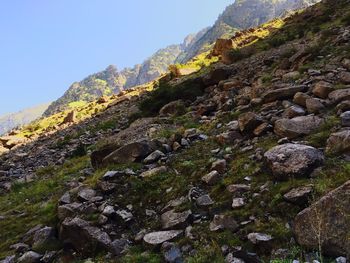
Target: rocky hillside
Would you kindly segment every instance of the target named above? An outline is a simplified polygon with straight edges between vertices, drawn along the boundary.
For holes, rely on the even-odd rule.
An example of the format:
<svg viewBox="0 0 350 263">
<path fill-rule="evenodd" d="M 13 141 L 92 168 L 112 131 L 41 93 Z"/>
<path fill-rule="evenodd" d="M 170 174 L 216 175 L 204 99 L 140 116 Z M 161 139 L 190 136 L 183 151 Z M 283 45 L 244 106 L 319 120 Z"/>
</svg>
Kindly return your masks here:
<svg viewBox="0 0 350 263">
<path fill-rule="evenodd" d="M 350 2 L 346 0 L 327 0 L 283 19 L 274 20 L 260 27 L 243 31 L 231 38 L 232 47 L 220 53 L 217 45 L 209 57 L 216 53 L 221 62 L 214 62 L 197 72 L 181 77 L 168 74 L 153 82 L 115 96 L 101 98 L 81 107 L 43 119 L 18 131 L 12 136 L 0 137 L 2 155 L 0 157 L 0 257 L 5 259 L 1 262 L 170 262 L 206 263 L 213 262 L 275 262 L 347 262 L 350 258 L 350 206 Z"/>
<path fill-rule="evenodd" d="M 231 36 L 239 30 L 248 28 L 262 24 L 274 18 L 287 13 L 292 10 L 304 8 L 319 1 L 320 0 L 280 0 L 276 1 L 256 0 L 240 0 L 229 6 L 226 9 L 213 26 L 205 29 L 195 34 L 187 36 L 183 43 L 178 45 L 172 45 L 158 51 L 143 63 L 132 68 L 126 68 L 119 72 L 114 66 L 109 66 L 106 70 L 90 76 L 80 82 L 74 83 L 61 98 L 52 103 L 44 115 L 48 116 L 54 113 L 70 108 L 70 103 L 80 101 L 91 101 L 103 95 L 107 95 L 116 94 L 123 90 L 152 81 L 168 71 L 168 67 L 173 64 L 187 62 L 194 58 L 198 55 L 209 50 L 214 42 L 219 38 Z"/>
<path fill-rule="evenodd" d="M 23 126 L 24 125 L 28 124 L 38 118 L 41 117 L 44 112 L 48 107 L 49 103 L 45 104 L 39 105 L 38 106 L 26 109 L 16 113 L 8 114 L 1 116 L 0 117 L 0 135 L 4 134 L 8 132 L 14 128 Z"/>
</svg>

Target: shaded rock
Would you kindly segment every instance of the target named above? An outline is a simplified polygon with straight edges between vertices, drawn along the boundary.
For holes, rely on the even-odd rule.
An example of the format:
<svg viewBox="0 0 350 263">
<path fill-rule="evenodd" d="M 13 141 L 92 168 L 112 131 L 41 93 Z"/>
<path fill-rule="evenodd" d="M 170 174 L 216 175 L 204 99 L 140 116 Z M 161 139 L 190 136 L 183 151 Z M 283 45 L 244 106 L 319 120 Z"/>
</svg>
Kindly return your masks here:
<svg viewBox="0 0 350 263">
<path fill-rule="evenodd" d="M 219 144 L 224 145 L 231 144 L 235 142 L 235 140 L 241 140 L 243 138 L 239 131 L 230 131 L 228 132 L 222 133 L 216 136 L 216 140 Z"/>
<path fill-rule="evenodd" d="M 57 215 L 59 219 L 61 221 L 68 217 L 74 217 L 74 215 L 80 212 L 82 207 L 82 204 L 80 203 L 72 203 L 70 204 L 69 204 L 58 206 Z"/>
<path fill-rule="evenodd" d="M 221 178 L 221 176 L 218 172 L 214 170 L 215 171 L 213 171 L 206 175 L 201 178 L 203 182 L 204 182 L 209 185 L 213 185 L 217 183 Z"/>
<path fill-rule="evenodd" d="M 60 198 L 59 203 L 62 204 L 67 204 L 71 203 L 71 197 L 69 192 L 67 192 Z"/>
<path fill-rule="evenodd" d="M 256 128 L 263 122 L 260 116 L 252 112 L 248 112 L 240 115 L 238 119 L 240 131 L 244 133 L 248 132 L 252 132 Z"/>
<path fill-rule="evenodd" d="M 15 262 L 16 256 L 14 255 L 10 256 L 9 256 L 5 258 L 5 259 L 0 261 L 0 263 L 15 263 L 16 261 Z"/>
<path fill-rule="evenodd" d="M 347 100 L 343 101 L 337 105 L 336 109 L 339 111 L 343 112 L 345 111 L 349 111 L 350 109 L 350 100 Z"/>
<path fill-rule="evenodd" d="M 107 250 L 110 248 L 111 240 L 107 233 L 103 232 L 99 228 L 92 226 L 86 221 L 79 218 L 66 218 L 63 222 L 60 227 L 60 239 L 65 243 L 69 244 L 77 251 L 85 255 L 92 255 L 96 252 L 100 250 Z"/>
<path fill-rule="evenodd" d="M 120 218 L 126 223 L 132 220 L 133 220 L 134 217 L 132 213 L 126 210 L 121 209 L 116 211 L 116 215 Z"/>
<path fill-rule="evenodd" d="M 177 115 L 182 114 L 185 112 L 185 104 L 182 100 L 178 100 L 169 103 L 162 107 L 159 112 L 160 116 L 173 116 Z"/>
<path fill-rule="evenodd" d="M 143 238 L 144 242 L 147 244 L 157 246 L 155 245 L 159 245 L 167 241 L 170 241 L 180 236 L 183 232 L 182 230 L 168 230 L 170 231 L 165 231 L 153 232 L 146 234 Z"/>
<path fill-rule="evenodd" d="M 262 233 L 249 233 L 247 237 L 250 242 L 255 245 L 262 243 L 270 242 L 273 239 L 271 235 L 266 234 Z"/>
<path fill-rule="evenodd" d="M 10 246 L 10 249 L 15 251 L 17 253 L 23 253 L 29 250 L 30 249 L 29 245 L 28 245 L 24 243 L 16 243 L 18 244 L 14 244 Z"/>
<path fill-rule="evenodd" d="M 215 68 L 204 77 L 203 80 L 204 84 L 207 86 L 215 85 L 219 83 L 220 81 L 228 79 L 229 77 L 232 73 L 232 69 L 228 67 L 225 67 L 219 66 Z"/>
<path fill-rule="evenodd" d="M 281 180 L 296 177 L 308 177 L 314 169 L 323 164 L 324 158 L 323 153 L 313 147 L 299 144 L 292 144 L 288 143 L 282 145 L 276 146 L 264 154 L 267 164 L 270 169 L 275 177 Z"/>
<path fill-rule="evenodd" d="M 300 116 L 292 119 L 280 119 L 275 122 L 274 131 L 275 133 L 281 137 L 286 137 L 290 139 L 293 139 L 299 137 L 299 136 L 308 135 L 310 134 L 319 128 L 324 122 L 324 120 L 316 116 Z"/>
<path fill-rule="evenodd" d="M 346 84 L 350 84 L 350 72 L 342 72 L 339 74 L 339 78 L 342 83 Z"/>
<path fill-rule="evenodd" d="M 104 158 L 102 162 L 104 165 L 113 164 L 120 164 L 125 163 L 136 162 L 140 161 L 152 152 L 152 148 L 150 143 L 143 141 L 145 142 L 136 142 L 125 145 L 110 154 Z"/>
<path fill-rule="evenodd" d="M 166 166 L 160 166 L 162 167 L 157 167 L 150 170 L 144 172 L 140 174 L 140 178 L 141 177 L 145 178 L 150 177 L 163 173 L 167 172 L 167 170 L 168 170 Z"/>
<path fill-rule="evenodd" d="M 162 228 L 165 229 L 175 228 L 179 227 L 183 227 L 187 222 L 189 218 L 192 213 L 191 210 L 189 210 L 179 213 L 177 213 L 173 210 L 166 212 L 161 215 L 161 220 Z"/>
<path fill-rule="evenodd" d="M 241 184 L 233 184 L 228 186 L 226 187 L 228 188 L 226 188 L 228 192 L 229 192 L 235 196 L 239 196 L 246 192 L 250 191 L 251 187 L 247 185 Z"/>
<path fill-rule="evenodd" d="M 129 247 L 129 241 L 125 239 L 117 239 L 112 242 L 110 246 L 110 252 L 115 256 L 119 256 L 123 254 Z"/>
<path fill-rule="evenodd" d="M 156 162 L 161 158 L 165 156 L 166 155 L 162 152 L 158 150 L 155 151 L 146 157 L 143 162 L 146 164 L 150 164 Z"/>
<path fill-rule="evenodd" d="M 343 185 L 327 194 L 318 201 L 298 214 L 294 221 L 294 232 L 298 243 L 305 248 L 314 249 L 318 249 L 320 244 L 324 254 L 332 256 L 349 255 L 350 247 L 350 241 L 349 237 L 350 229 L 350 223 L 348 216 L 350 213 L 350 180 Z"/>
<path fill-rule="evenodd" d="M 33 239 L 32 249 L 37 252 L 43 253 L 48 250 L 53 250 L 57 249 L 58 245 L 58 241 L 56 238 L 56 234 L 55 230 L 51 227 L 45 227 L 35 232 Z"/>
<path fill-rule="evenodd" d="M 288 87 L 271 90 L 268 91 L 262 96 L 263 100 L 264 103 L 273 102 L 273 101 L 287 99 L 293 97 L 297 92 L 301 92 L 305 90 L 307 87 L 303 85 L 300 86 Z"/>
<path fill-rule="evenodd" d="M 301 187 L 293 189 L 287 193 L 283 195 L 283 198 L 287 201 L 294 204 L 301 205 L 301 206 L 306 205 L 309 201 L 309 197 L 310 199 L 313 189 L 313 187 L 311 186 L 303 186 L 305 187 Z"/>
<path fill-rule="evenodd" d="M 286 109 L 284 113 L 283 112 L 283 117 L 290 119 L 296 117 L 300 116 L 304 116 L 305 115 L 305 111 L 302 107 L 293 105 L 293 106 L 290 107 Z"/>
<path fill-rule="evenodd" d="M 162 244 L 162 248 L 161 248 L 165 262 L 172 263 L 180 263 L 184 262 L 182 258 L 182 254 L 181 251 L 177 245 L 173 243 L 165 242 Z"/>
<path fill-rule="evenodd" d="M 220 230 L 225 230 L 225 229 L 229 230 L 233 232 L 238 229 L 239 225 L 238 224 L 234 219 L 233 217 L 225 215 L 215 215 L 213 220 L 210 224 L 209 228 L 212 232 Z"/>
<path fill-rule="evenodd" d="M 343 115 L 342 113 L 340 117 L 341 119 L 341 123 L 343 127 L 350 127 L 350 111 L 348 111 L 344 112 Z"/>
<path fill-rule="evenodd" d="M 336 102 L 340 102 L 344 100 L 349 100 L 350 98 L 350 88 L 346 89 L 342 89 L 336 90 L 331 92 L 328 97 L 331 101 Z"/>
<path fill-rule="evenodd" d="M 101 192 L 105 194 L 109 194 L 113 192 L 114 192 L 117 187 L 117 184 L 109 182 L 103 181 L 99 181 L 98 183 L 98 187 L 101 191 Z"/>
<path fill-rule="evenodd" d="M 220 56 L 226 51 L 230 50 L 235 47 L 234 43 L 232 39 L 226 39 L 221 38 L 217 39 L 214 46 L 211 54 L 214 56 Z"/>
<path fill-rule="evenodd" d="M 310 96 L 306 94 L 301 92 L 297 92 L 294 96 L 293 101 L 295 104 L 305 107 L 306 107 L 306 100 L 312 97 L 310 97 Z"/>
<path fill-rule="evenodd" d="M 65 118 L 64 119 L 62 123 L 63 124 L 73 123 L 77 121 L 76 118 L 76 111 L 72 110 L 74 111 L 69 112 Z"/>
<path fill-rule="evenodd" d="M 209 195 L 206 194 L 201 196 L 196 199 L 196 204 L 200 207 L 205 207 L 210 206 L 214 204 L 214 202 Z"/>
<path fill-rule="evenodd" d="M 31 251 L 25 253 L 19 258 L 18 258 L 17 262 L 20 263 L 38 263 L 42 257 L 43 256 L 35 252 Z"/>
<path fill-rule="evenodd" d="M 333 90 L 333 85 L 328 82 L 324 81 L 320 81 L 316 83 L 312 91 L 313 94 L 318 97 L 324 99 L 328 98 L 329 93 Z"/>
<path fill-rule="evenodd" d="M 327 145 L 326 150 L 327 153 L 336 154 L 337 154 L 350 151 L 350 130 L 344 130 L 331 134 L 331 135 L 327 141 Z"/>
<path fill-rule="evenodd" d="M 227 163 L 225 159 L 221 159 L 223 160 L 218 160 L 212 163 L 211 170 L 216 170 L 218 173 L 223 174 L 225 173 L 227 165 Z"/>
<path fill-rule="evenodd" d="M 91 201 L 96 195 L 96 191 L 90 188 L 85 188 L 81 190 L 80 190 L 77 195 L 77 196 L 79 200 L 84 202 L 85 201 Z"/>
</svg>

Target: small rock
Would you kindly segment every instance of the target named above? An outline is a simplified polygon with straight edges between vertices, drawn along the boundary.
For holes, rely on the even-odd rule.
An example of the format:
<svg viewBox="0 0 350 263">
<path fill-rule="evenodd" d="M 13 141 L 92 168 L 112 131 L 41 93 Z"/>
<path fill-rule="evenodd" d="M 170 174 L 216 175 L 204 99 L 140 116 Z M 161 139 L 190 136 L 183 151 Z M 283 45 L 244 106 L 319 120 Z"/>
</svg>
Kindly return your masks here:
<svg viewBox="0 0 350 263">
<path fill-rule="evenodd" d="M 252 112 L 248 112 L 240 115 L 238 120 L 240 129 L 243 133 L 249 132 L 253 132 L 255 128 L 257 128 L 263 122 L 260 116 Z"/>
<path fill-rule="evenodd" d="M 304 186 L 306 187 L 301 187 L 293 189 L 284 195 L 283 196 L 284 199 L 289 202 L 302 206 L 307 204 L 309 200 L 309 198 L 313 190 L 313 187 L 311 186 Z"/>
<path fill-rule="evenodd" d="M 299 92 L 295 94 L 293 100 L 294 103 L 301 106 L 306 107 L 306 100 L 312 97 L 310 97 L 310 96 L 304 93 L 300 92 Z"/>
<path fill-rule="evenodd" d="M 346 84 L 350 84 L 350 72 L 342 72 L 339 74 L 339 78 L 342 83 Z"/>
<path fill-rule="evenodd" d="M 16 261 L 19 263 L 38 263 L 42 257 L 43 256 L 35 252 L 31 251 L 25 253 Z"/>
<path fill-rule="evenodd" d="M 232 231 L 232 232 L 236 230 L 239 226 L 233 217 L 225 215 L 215 215 L 213 221 L 211 222 L 209 227 L 210 231 L 214 232 L 215 231 L 222 230 L 226 229 Z"/>
<path fill-rule="evenodd" d="M 256 244 L 267 242 L 271 241 L 273 239 L 271 235 L 269 235 L 261 233 L 251 233 L 249 234 L 248 235 L 248 239 L 251 243 Z"/>
<path fill-rule="evenodd" d="M 77 195 L 80 200 L 83 201 L 91 201 L 96 195 L 96 191 L 92 189 L 88 188 L 86 188 L 84 189 L 80 191 L 79 191 L 78 195 Z"/>
<path fill-rule="evenodd" d="M 29 250 L 30 247 L 26 244 L 22 243 L 18 243 L 13 245 L 12 246 L 11 244 L 10 249 L 15 251 L 17 253 L 23 253 Z"/>
<path fill-rule="evenodd" d="M 329 93 L 333 90 L 332 84 L 328 83 L 330 82 L 322 81 L 320 81 L 316 83 L 312 91 L 313 94 L 318 97 L 324 99 L 328 98 Z"/>
<path fill-rule="evenodd" d="M 331 135 L 327 141 L 327 143 L 326 152 L 332 154 L 337 154 L 341 153 L 348 152 L 350 151 L 350 130 L 344 130 L 331 134 Z"/>
<path fill-rule="evenodd" d="M 219 173 L 216 171 L 214 170 L 212 171 L 208 174 L 202 177 L 202 181 L 209 185 L 213 185 L 217 183 L 220 179 L 221 177 Z"/>
<path fill-rule="evenodd" d="M 250 191 L 251 187 L 249 185 L 241 184 L 233 184 L 228 186 L 226 187 L 228 188 L 226 188 L 228 192 L 229 192 L 235 196 L 239 196 L 246 192 Z"/>
<path fill-rule="evenodd" d="M 336 258 L 336 263 L 347 263 L 347 259 L 344 257 L 340 257 Z"/>
<path fill-rule="evenodd" d="M 163 242 L 161 250 L 162 248 L 163 255 L 165 262 L 172 263 L 181 263 L 183 262 L 182 255 L 181 251 L 176 244 L 168 242 Z"/>
<path fill-rule="evenodd" d="M 166 173 L 168 169 L 167 168 L 166 166 L 160 166 L 162 167 L 157 167 L 150 170 L 144 172 L 140 174 L 140 177 L 144 178 L 151 177 L 158 175 L 162 173 Z"/>
<path fill-rule="evenodd" d="M 243 207 L 246 204 L 244 199 L 242 198 L 233 198 L 232 203 L 232 208 L 235 209 Z"/>
<path fill-rule="evenodd" d="M 224 174 L 226 170 L 227 164 L 226 160 L 222 159 L 224 160 L 218 160 L 212 163 L 211 170 L 216 170 L 218 173 L 223 174 Z"/>
<path fill-rule="evenodd" d="M 214 204 L 214 202 L 209 195 L 203 195 L 199 197 L 196 200 L 196 204 L 200 207 L 205 207 L 210 206 Z"/>
<path fill-rule="evenodd" d="M 146 234 L 143 238 L 143 239 L 146 244 L 153 245 L 159 245 L 167 241 L 170 241 L 180 236 L 183 232 L 182 230 L 168 230 L 170 231 L 165 231 L 153 232 Z"/>
<path fill-rule="evenodd" d="M 341 123 L 343 127 L 350 127 L 350 111 L 347 111 L 342 114 L 341 114 L 340 118 L 341 116 Z"/>
<path fill-rule="evenodd" d="M 325 110 L 325 107 L 323 101 L 319 99 L 315 98 L 311 98 L 306 100 L 306 107 L 309 113 L 314 113 L 316 114 L 321 112 Z"/>
<path fill-rule="evenodd" d="M 148 164 L 150 164 L 156 162 L 161 158 L 165 156 L 166 155 L 162 152 L 158 150 L 155 151 L 146 157 L 143 161 L 143 163 Z"/>
<path fill-rule="evenodd" d="M 162 228 L 164 229 L 168 229 L 176 227 L 181 227 L 185 225 L 189 218 L 192 213 L 191 210 L 188 210 L 184 212 L 178 213 L 177 213 L 173 210 L 166 212 L 161 215 L 161 220 Z"/>
</svg>

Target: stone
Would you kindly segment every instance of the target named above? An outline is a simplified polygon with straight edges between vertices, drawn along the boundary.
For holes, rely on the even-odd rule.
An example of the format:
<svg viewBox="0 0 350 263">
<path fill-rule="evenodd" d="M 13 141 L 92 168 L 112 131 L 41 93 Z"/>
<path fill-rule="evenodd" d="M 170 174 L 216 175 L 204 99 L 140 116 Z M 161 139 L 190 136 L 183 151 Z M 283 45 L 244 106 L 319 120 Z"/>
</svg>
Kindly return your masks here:
<svg viewBox="0 0 350 263">
<path fill-rule="evenodd" d="M 150 177 L 163 173 L 167 172 L 167 170 L 168 170 L 166 166 L 160 166 L 162 167 L 157 167 L 144 172 L 140 174 L 140 177 L 145 178 Z"/>
<path fill-rule="evenodd" d="M 107 233 L 103 232 L 99 228 L 92 226 L 86 221 L 79 218 L 66 218 L 62 223 L 60 227 L 60 238 L 63 242 L 71 245 L 76 251 L 85 255 L 92 255 L 96 252 L 102 250 L 108 250 L 112 241 L 111 240 Z"/>
<path fill-rule="evenodd" d="M 246 205 L 244 204 L 246 204 L 244 199 L 242 198 L 233 198 L 232 201 L 232 208 L 235 209 L 241 208 L 242 207 Z"/>
<path fill-rule="evenodd" d="M 273 239 L 271 235 L 266 234 L 262 233 L 249 233 L 247 237 L 250 242 L 255 245 L 262 243 L 270 242 Z"/>
<path fill-rule="evenodd" d="M 310 98 L 306 100 L 306 107 L 308 112 L 310 113 L 314 113 L 316 114 L 321 112 L 325 110 L 325 106 L 323 101 L 319 99 L 315 98 Z"/>
<path fill-rule="evenodd" d="M 108 205 L 103 209 L 102 214 L 105 216 L 110 217 L 116 213 L 116 212 L 113 206 L 109 205 Z"/>
<path fill-rule="evenodd" d="M 110 194 L 110 193 L 114 192 L 117 187 L 117 184 L 109 182 L 103 181 L 99 181 L 97 185 L 98 185 L 98 187 L 101 191 L 102 193 L 106 194 Z"/>
<path fill-rule="evenodd" d="M 204 182 L 209 185 L 213 185 L 217 183 L 221 178 L 221 176 L 218 172 L 214 170 L 215 171 L 212 171 L 206 175 L 201 178 L 203 182 Z"/>
<path fill-rule="evenodd" d="M 155 151 L 146 157 L 143 161 L 143 163 L 148 164 L 150 164 L 156 162 L 161 158 L 165 156 L 166 155 L 162 152 L 158 150 Z"/>
<path fill-rule="evenodd" d="M 41 258 L 43 256 L 33 251 L 29 251 L 25 253 L 19 258 L 18 258 L 17 262 L 20 263 L 39 263 Z"/>
<path fill-rule="evenodd" d="M 246 192 L 250 191 L 251 187 L 249 185 L 241 184 L 233 184 L 228 186 L 226 187 L 228 188 L 226 188 L 228 192 L 229 192 L 235 196 L 239 196 Z"/>
<path fill-rule="evenodd" d="M 309 197 L 310 198 L 313 191 L 313 187 L 311 186 L 305 186 L 303 187 L 295 188 L 283 195 L 284 200 L 285 200 L 288 202 L 302 206 L 306 205 L 309 201 Z"/>
<path fill-rule="evenodd" d="M 218 160 L 212 163 L 211 170 L 216 170 L 218 173 L 223 174 L 226 172 L 227 164 L 226 160 L 224 159 L 220 160 Z"/>
<path fill-rule="evenodd" d="M 42 258 L 41 258 L 40 262 L 43 263 L 50 263 L 54 262 L 54 260 L 57 254 L 57 251 L 46 251 Z"/>
<path fill-rule="evenodd" d="M 339 78 L 342 83 L 346 84 L 350 84 L 350 72 L 342 72 L 339 74 Z"/>
<path fill-rule="evenodd" d="M 174 116 L 182 114 L 185 112 L 185 104 L 182 100 L 178 100 L 169 103 L 162 107 L 159 112 L 160 116 Z"/>
<path fill-rule="evenodd" d="M 230 132 L 225 132 L 220 134 L 216 136 L 216 140 L 219 144 L 224 145 L 231 144 L 235 142 L 237 140 L 241 140 L 243 138 L 241 134 L 237 131 L 228 131 Z"/>
<path fill-rule="evenodd" d="M 321 118 L 315 116 L 309 115 L 311 116 L 302 116 L 296 117 L 292 119 L 280 119 L 276 121 L 274 127 L 274 131 L 278 136 L 283 137 L 287 137 L 288 139 L 292 139 L 296 138 L 300 136 L 308 135 L 319 129 L 324 122 L 325 121 Z"/>
<path fill-rule="evenodd" d="M 240 131 L 244 133 L 251 132 L 253 132 L 255 128 L 257 128 L 263 122 L 260 116 L 252 112 L 248 112 L 240 115 L 238 119 Z"/>
<path fill-rule="evenodd" d="M 116 211 L 116 215 L 120 218 L 126 223 L 132 221 L 134 217 L 132 213 L 126 210 L 121 209 Z"/>
<path fill-rule="evenodd" d="M 125 172 L 123 171 L 108 171 L 103 175 L 102 179 L 107 181 L 111 180 L 116 179 L 125 175 Z"/>
<path fill-rule="evenodd" d="M 291 71 L 293 72 L 289 72 L 283 75 L 282 78 L 282 79 L 286 81 L 295 80 L 299 79 L 301 76 L 301 74 L 297 71 Z"/>
<path fill-rule="evenodd" d="M 214 202 L 209 195 L 206 194 L 201 196 L 196 199 L 196 204 L 200 207 L 205 207 L 210 206 L 214 204 Z"/>
<path fill-rule="evenodd" d="M 10 246 L 10 249 L 15 251 L 17 253 L 23 253 L 29 251 L 30 248 L 29 245 L 28 245 L 24 243 L 16 243 L 18 244 L 14 244 Z"/>
<path fill-rule="evenodd" d="M 75 203 L 77 202 L 69 204 L 58 206 L 57 213 L 57 217 L 58 215 L 59 220 L 63 221 L 65 218 L 70 217 L 74 217 L 74 215 L 80 212 L 82 207 L 82 204 L 80 203 Z"/>
<path fill-rule="evenodd" d="M 342 112 L 349 111 L 350 109 L 350 100 L 347 100 L 343 101 L 337 105 L 336 109 L 338 109 L 336 110 Z"/>
<path fill-rule="evenodd" d="M 331 134 L 327 142 L 326 152 L 332 154 L 338 154 L 346 152 L 350 152 L 350 128 L 349 130 L 345 130 L 341 131 Z"/>
<path fill-rule="evenodd" d="M 111 243 L 110 248 L 111 253 L 115 256 L 119 256 L 123 254 L 129 247 L 129 241 L 125 239 L 118 239 L 116 240 L 115 240 Z"/>
<path fill-rule="evenodd" d="M 81 190 L 80 190 L 77 195 L 77 196 L 79 200 L 84 202 L 85 201 L 91 201 L 96 195 L 96 191 L 90 188 L 85 188 Z"/>
<path fill-rule="evenodd" d="M 324 254 L 330 256 L 349 255 L 350 247 L 350 241 L 349 237 L 350 229 L 350 222 L 348 216 L 350 213 L 350 181 L 347 181 L 345 184 L 327 194 L 309 207 L 300 212 L 295 218 L 293 230 L 298 244 L 308 249 L 318 249 L 320 245 Z"/>
<path fill-rule="evenodd" d="M 181 251 L 177 245 L 173 243 L 168 242 L 164 242 L 161 248 L 165 262 L 170 263 L 183 263 L 182 255 Z"/>
<path fill-rule="evenodd" d="M 232 232 L 233 232 L 237 230 L 239 226 L 238 224 L 232 216 L 224 215 L 215 215 L 209 227 L 210 231 L 215 232 L 213 231 L 225 230 L 229 230 Z"/>
<path fill-rule="evenodd" d="M 328 96 L 328 98 L 332 101 L 336 103 L 338 103 L 345 100 L 349 100 L 350 98 L 350 88 L 346 88 L 348 89 L 339 89 L 331 92 Z"/>
<path fill-rule="evenodd" d="M 305 111 L 302 107 L 293 105 L 293 106 L 288 107 L 284 112 L 283 114 L 283 118 L 284 117 L 289 119 L 300 116 L 304 116 L 305 115 Z"/>
<path fill-rule="evenodd" d="M 295 104 L 305 107 L 306 107 L 306 100 L 312 97 L 310 97 L 310 96 L 306 94 L 301 92 L 297 92 L 294 96 L 293 101 Z"/>
<path fill-rule="evenodd" d="M 284 180 L 290 178 L 294 178 L 307 177 L 311 174 L 313 170 L 322 165 L 324 161 L 324 156 L 322 152 L 313 147 L 305 145 L 300 144 L 296 144 L 286 143 L 288 144 L 279 145 L 273 148 L 264 154 L 267 164 L 269 168 L 272 172 L 275 177 L 280 180 Z"/>
<path fill-rule="evenodd" d="M 142 142 L 134 142 L 126 145 L 119 148 L 115 151 L 111 153 L 102 160 L 103 165 L 115 164 L 119 164 L 135 162 L 139 162 L 152 152 L 152 148 L 150 143 L 144 141 Z"/>
<path fill-rule="evenodd" d="M 9 256 L 5 258 L 5 259 L 0 261 L 0 263 L 16 263 L 15 259 L 16 261 L 16 256 L 14 255 L 10 256 Z"/>
<path fill-rule="evenodd" d="M 186 225 L 189 218 L 192 213 L 191 210 L 189 210 L 179 213 L 175 212 L 175 210 L 171 210 L 167 212 L 166 212 L 161 215 L 161 220 L 162 228 L 164 229 L 168 229 L 182 227 Z"/>
<path fill-rule="evenodd" d="M 341 119 L 341 123 L 343 127 L 350 127 L 350 111 L 345 111 L 347 112 L 342 113 L 340 117 Z"/>
<path fill-rule="evenodd" d="M 72 110 L 74 111 L 69 112 L 61 124 L 64 125 L 62 124 L 75 123 L 77 121 L 76 116 L 76 111 Z"/>
<path fill-rule="evenodd" d="M 226 39 L 220 38 L 218 39 L 217 39 L 213 48 L 211 55 L 214 56 L 220 56 L 226 51 L 233 49 L 236 45 L 235 45 L 233 40 L 231 39 Z"/>
<path fill-rule="evenodd" d="M 62 204 L 70 204 L 71 202 L 71 197 L 69 192 L 67 192 L 60 198 L 59 203 Z"/>
<path fill-rule="evenodd" d="M 347 259 L 344 257 L 340 257 L 336 258 L 336 263 L 347 263 Z"/>
<path fill-rule="evenodd" d="M 229 77 L 232 73 L 232 69 L 229 67 L 217 66 L 208 73 L 203 79 L 204 84 L 207 86 L 217 85 L 220 81 L 228 79 Z"/>
<path fill-rule="evenodd" d="M 33 239 L 32 249 L 37 252 L 43 253 L 48 250 L 54 250 L 58 248 L 58 241 L 56 238 L 56 231 L 51 227 L 45 227 L 35 232 Z"/>
<path fill-rule="evenodd" d="M 324 81 L 320 81 L 316 83 L 312 91 L 313 94 L 318 97 L 324 99 L 328 98 L 329 93 L 332 91 L 333 91 L 333 85 L 328 82 Z"/>
<path fill-rule="evenodd" d="M 303 85 L 299 85 L 301 86 L 295 86 L 282 88 L 274 89 L 268 91 L 262 96 L 263 100 L 264 103 L 273 102 L 273 101 L 287 99 L 293 97 L 297 92 L 301 92 L 305 90 L 307 87 Z"/>
<path fill-rule="evenodd" d="M 145 243 L 151 245 L 155 246 L 160 245 L 165 242 L 168 241 L 170 241 L 180 236 L 184 232 L 181 230 L 171 230 L 167 231 L 164 231 L 152 232 L 145 235 L 144 235 L 143 239 Z"/>
</svg>

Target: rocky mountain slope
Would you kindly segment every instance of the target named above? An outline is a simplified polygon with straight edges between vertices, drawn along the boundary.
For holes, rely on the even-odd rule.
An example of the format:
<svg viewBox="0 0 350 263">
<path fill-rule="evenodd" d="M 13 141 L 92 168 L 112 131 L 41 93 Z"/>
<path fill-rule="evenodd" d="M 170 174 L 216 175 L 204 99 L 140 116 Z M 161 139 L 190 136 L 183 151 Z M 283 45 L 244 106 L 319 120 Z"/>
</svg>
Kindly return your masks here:
<svg viewBox="0 0 350 263">
<path fill-rule="evenodd" d="M 349 239 L 350 165 L 350 2 L 346 0 L 328 0 L 285 18 L 272 21 L 258 28 L 243 31 L 231 38 L 233 47 L 219 54 L 220 61 L 190 75 L 178 77 L 169 74 L 153 82 L 118 95 L 98 99 L 71 112 L 60 113 L 17 131 L 17 136 L 0 137 L 4 153 L 0 157 L 0 257 L 6 262 L 185 262 L 193 263 L 226 262 L 348 262 L 350 247 Z"/>
<path fill-rule="evenodd" d="M 229 6 L 226 9 L 213 26 L 205 29 L 195 34 L 187 36 L 183 43 L 178 45 L 172 45 L 158 51 L 143 63 L 132 68 L 126 68 L 119 72 L 114 66 L 109 66 L 106 70 L 88 77 L 81 82 L 73 83 L 64 95 L 52 104 L 44 114 L 46 116 L 69 108 L 70 103 L 78 101 L 91 101 L 103 95 L 110 95 L 132 87 L 146 83 L 155 79 L 168 71 L 168 67 L 173 64 L 187 62 L 195 57 L 199 54 L 209 50 L 216 39 L 233 35 L 235 31 L 259 25 L 293 10 L 304 8 L 319 1 L 320 0 L 280 0 L 276 1 L 256 0 L 240 0 Z"/>
<path fill-rule="evenodd" d="M 46 104 L 38 105 L 38 106 L 26 109 L 16 113 L 8 114 L 1 116 L 0 117 L 0 135 L 4 134 L 8 132 L 14 128 L 22 126 L 28 124 L 38 118 L 41 117 L 44 112 L 48 107 L 50 104 L 48 103 Z"/>
</svg>

